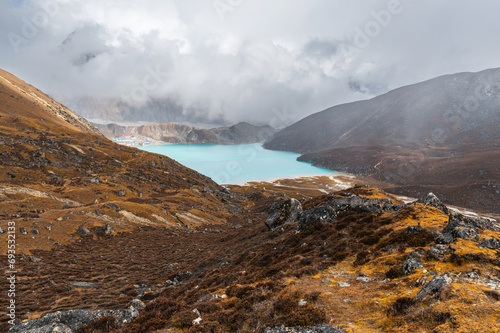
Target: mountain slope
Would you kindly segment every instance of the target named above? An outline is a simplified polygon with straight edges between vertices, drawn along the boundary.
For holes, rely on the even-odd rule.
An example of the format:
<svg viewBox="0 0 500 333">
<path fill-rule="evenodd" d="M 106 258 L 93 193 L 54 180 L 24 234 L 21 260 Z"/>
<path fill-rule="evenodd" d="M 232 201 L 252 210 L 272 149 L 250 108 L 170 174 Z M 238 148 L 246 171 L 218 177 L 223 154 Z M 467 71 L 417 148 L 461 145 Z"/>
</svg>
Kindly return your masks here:
<svg viewBox="0 0 500 333">
<path fill-rule="evenodd" d="M 55 101 L 44 93 L 7 72 L 0 70 L 0 111 L 2 115 L 17 116 L 25 117 L 44 121 L 52 125 L 62 126 L 62 127 L 87 133 L 100 134 L 89 122 L 61 104 Z"/>
<path fill-rule="evenodd" d="M 256 126 L 246 123 L 241 123 L 228 127 L 223 127 L 212 129 L 203 129 L 181 124 L 167 123 L 165 124 L 150 124 L 138 126 L 122 126 L 114 124 L 100 125 L 94 124 L 105 136 L 111 139 L 129 134 L 137 135 L 155 140 L 159 143 L 186 144 L 241 144 L 262 142 L 270 137 L 276 130 L 269 126 Z"/>
<path fill-rule="evenodd" d="M 288 150 L 303 153 L 341 147 L 379 144 L 418 147 L 458 147 L 468 144 L 488 144 L 499 139 L 498 126 L 500 119 L 500 68 L 476 73 L 464 73 L 445 76 L 421 83 L 400 88 L 369 100 L 340 105 L 312 115 L 290 126 L 277 134 L 265 145 L 270 148 Z"/>
<path fill-rule="evenodd" d="M 104 137 L 85 120 L 26 83 L 2 72 L 0 91 L 0 221 L 12 221 L 29 233 L 17 235 L 25 252 L 35 248 L 45 249 L 70 241 L 79 227 L 91 229 L 109 224 L 117 232 L 144 226 L 187 228 L 204 223 L 222 224 L 237 209 L 230 201 L 226 192 L 210 179 L 166 157 L 118 145 Z M 0 249 L 5 253 L 6 243 L 2 241 Z"/>
<path fill-rule="evenodd" d="M 496 166 L 500 158 L 500 69 L 492 69 L 477 73 L 463 73 L 445 76 L 417 84 L 400 88 L 369 100 L 340 105 L 312 115 L 279 132 L 265 144 L 265 148 L 292 151 L 304 154 L 300 159 L 321 166 L 367 176 L 398 185 L 394 190 L 399 192 L 418 196 L 429 190 L 438 190 L 448 202 L 478 209 L 500 211 L 500 169 Z M 471 191 L 475 194 L 471 195 L 460 194 Z"/>
</svg>

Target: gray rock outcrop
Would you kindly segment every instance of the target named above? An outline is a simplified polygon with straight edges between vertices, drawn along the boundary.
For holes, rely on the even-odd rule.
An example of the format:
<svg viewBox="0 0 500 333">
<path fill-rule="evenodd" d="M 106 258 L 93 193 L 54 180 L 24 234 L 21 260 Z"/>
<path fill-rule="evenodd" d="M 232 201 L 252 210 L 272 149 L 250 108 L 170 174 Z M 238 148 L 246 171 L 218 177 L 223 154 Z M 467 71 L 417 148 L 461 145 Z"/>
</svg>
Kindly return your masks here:
<svg viewBox="0 0 500 333">
<path fill-rule="evenodd" d="M 275 203 L 271 205 L 269 215 L 265 222 L 266 226 L 271 230 L 273 230 L 285 224 L 289 223 L 296 222 L 299 216 L 302 212 L 302 208 L 300 202 L 297 200 L 292 198 L 290 199 L 282 200 Z"/>
<path fill-rule="evenodd" d="M 64 330 L 60 332 L 71 332 L 76 330 L 81 327 L 85 326 L 104 317 L 110 316 L 115 317 L 120 325 L 129 322 L 138 316 L 137 310 L 133 309 L 127 309 L 123 310 L 98 310 L 94 311 L 86 310 L 73 310 L 62 312 L 60 311 L 46 315 L 40 318 L 27 321 L 14 326 L 8 330 L 8 333 L 24 333 L 28 332 L 33 333 L 37 333 L 54 332 L 53 328 L 57 326 Z"/>
</svg>

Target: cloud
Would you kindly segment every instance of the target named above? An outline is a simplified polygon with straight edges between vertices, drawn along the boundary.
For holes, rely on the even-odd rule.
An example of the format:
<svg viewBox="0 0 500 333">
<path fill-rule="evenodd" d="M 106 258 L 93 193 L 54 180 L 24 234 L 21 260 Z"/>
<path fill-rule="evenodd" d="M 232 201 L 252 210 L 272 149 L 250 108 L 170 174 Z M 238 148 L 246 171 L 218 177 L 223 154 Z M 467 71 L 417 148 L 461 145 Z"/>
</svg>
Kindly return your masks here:
<svg viewBox="0 0 500 333">
<path fill-rule="evenodd" d="M 195 112 L 209 120 L 222 117 L 228 122 L 245 121 L 265 123 L 270 121 L 270 114 L 280 114 L 283 125 L 317 111 L 339 103 L 368 98 L 404 84 L 409 84 L 444 74 L 465 71 L 475 71 L 500 65 L 496 56 L 500 50 L 494 33 L 500 29 L 500 22 L 495 15 L 500 9 L 500 3 L 490 0 L 480 2 L 458 1 L 363 0 L 349 3 L 339 0 L 281 0 L 270 3 L 262 0 L 164 1 L 98 0 L 9 0 L 0 4 L 0 62 L 3 67 L 66 103 L 87 96 L 104 100 L 112 98 L 128 99 L 132 103 L 146 103 L 151 99 L 173 99 L 188 112 Z"/>
</svg>

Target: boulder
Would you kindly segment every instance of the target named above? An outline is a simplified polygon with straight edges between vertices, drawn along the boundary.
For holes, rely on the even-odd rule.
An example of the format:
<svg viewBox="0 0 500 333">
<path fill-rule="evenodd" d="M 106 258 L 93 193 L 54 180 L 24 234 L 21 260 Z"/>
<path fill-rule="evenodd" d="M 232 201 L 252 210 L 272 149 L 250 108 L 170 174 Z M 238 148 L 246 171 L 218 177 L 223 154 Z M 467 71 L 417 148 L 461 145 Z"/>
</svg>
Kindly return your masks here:
<svg viewBox="0 0 500 333">
<path fill-rule="evenodd" d="M 425 268 L 424 267 L 424 266 L 420 259 L 418 258 L 413 257 L 406 260 L 403 264 L 402 269 L 404 274 L 407 275 L 411 274 L 412 273 L 417 269 Z"/>
<path fill-rule="evenodd" d="M 271 328 L 269 327 L 265 328 L 264 333 L 345 333 L 341 329 L 330 326 L 324 325 L 315 325 L 317 326 L 305 327 L 286 327 L 284 326 Z"/>
<path fill-rule="evenodd" d="M 90 230 L 82 226 L 79 226 L 77 230 L 77 234 L 81 237 L 87 237 L 92 236 Z"/>
<path fill-rule="evenodd" d="M 451 284 L 452 280 L 447 273 L 440 275 L 436 276 L 429 282 L 423 285 L 421 289 L 414 298 L 414 300 L 421 300 L 429 296 L 435 295 L 441 292 L 444 286 Z"/>
<path fill-rule="evenodd" d="M 335 198 L 329 201 L 325 204 L 333 208 L 337 213 L 341 211 L 354 211 L 358 213 L 373 213 L 375 214 L 385 212 L 393 212 L 402 209 L 405 205 L 394 205 L 391 200 L 387 198 L 381 199 L 367 199 L 369 198 L 353 195 L 349 196 L 340 198 Z"/>
<path fill-rule="evenodd" d="M 106 206 L 118 212 L 120 210 L 119 206 L 113 203 L 109 203 L 107 204 L 106 205 Z"/>
<path fill-rule="evenodd" d="M 94 227 L 93 230 L 97 235 L 101 235 L 102 236 L 106 235 L 110 235 L 114 233 L 114 231 L 113 227 L 108 224 L 106 224 L 106 225 L 98 227 Z"/>
<path fill-rule="evenodd" d="M 484 239 L 479 243 L 478 247 L 491 249 L 495 249 L 500 250 L 500 242 L 498 239 L 494 238 L 490 238 L 488 239 Z"/>
<path fill-rule="evenodd" d="M 445 257 L 447 250 L 448 252 L 449 246 L 445 244 L 436 244 L 438 245 L 433 245 L 427 252 L 428 256 L 436 260 L 443 260 Z"/>
<path fill-rule="evenodd" d="M 420 226 L 410 226 L 405 229 L 406 234 L 410 234 L 417 233 L 423 230 L 425 230 Z"/>
<path fill-rule="evenodd" d="M 136 309 L 114 310 L 98 310 L 94 311 L 88 310 L 71 310 L 63 312 L 58 311 L 54 313 L 48 314 L 40 318 L 26 321 L 10 328 L 7 332 L 10 333 L 16 333 L 27 332 L 34 333 L 55 332 L 47 329 L 58 325 L 66 329 L 66 327 L 71 330 L 66 332 L 76 331 L 79 328 L 87 325 L 104 317 L 111 316 L 116 318 L 118 323 L 122 325 L 135 319 L 139 315 Z"/>
<path fill-rule="evenodd" d="M 488 219 L 477 217 L 466 216 L 462 214 L 454 213 L 450 215 L 450 220 L 452 219 L 466 225 L 470 225 L 475 227 L 475 228 L 488 230 L 500 232 L 500 225 Z"/>
<path fill-rule="evenodd" d="M 130 306 L 138 311 L 140 311 L 144 310 L 146 306 L 144 302 L 143 302 L 139 299 L 135 298 L 137 299 L 133 299 L 130 303 Z"/>
<path fill-rule="evenodd" d="M 438 244 L 444 245 L 452 243 L 455 240 L 451 233 L 448 233 L 444 234 L 440 233 L 438 236 L 437 238 L 436 236 L 435 242 Z"/>
<path fill-rule="evenodd" d="M 450 215 L 448 224 L 442 231 L 443 237 L 450 237 L 444 235 L 451 235 L 453 241 L 458 238 L 463 239 L 467 239 L 471 238 L 479 241 L 479 237 L 477 233 L 477 229 L 475 225 L 469 221 L 457 217 L 457 215 Z"/>
<path fill-rule="evenodd" d="M 356 281 L 361 281 L 359 282 L 367 283 L 371 281 L 371 279 L 369 277 L 365 276 L 358 276 L 356 279 Z"/>
<path fill-rule="evenodd" d="M 435 276 L 439 274 L 439 272 L 437 271 L 433 271 L 429 273 L 420 278 L 415 282 L 415 286 L 417 287 L 422 286 L 426 284 L 432 280 Z"/>
<path fill-rule="evenodd" d="M 69 284 L 74 287 L 77 288 L 90 289 L 94 289 L 99 288 L 99 285 L 94 283 L 86 282 L 70 282 Z"/>
<path fill-rule="evenodd" d="M 297 200 L 292 198 L 290 199 L 282 200 L 274 203 L 270 206 L 269 210 L 270 212 L 265 222 L 266 226 L 271 230 L 273 230 L 285 224 L 289 223 L 296 222 L 299 216 L 302 212 L 302 208 L 300 202 Z"/>
<path fill-rule="evenodd" d="M 421 259 L 425 256 L 426 252 L 425 249 L 421 248 L 418 249 L 412 252 L 408 255 L 407 259 L 414 258 Z"/>
<path fill-rule="evenodd" d="M 84 181 L 92 184 L 94 184 L 99 185 L 100 183 L 99 179 L 95 178 L 91 178 Z"/>
<path fill-rule="evenodd" d="M 217 294 L 210 294 L 203 296 L 198 299 L 197 302 L 206 302 L 210 301 L 214 299 L 221 298 L 221 296 Z"/>
<path fill-rule="evenodd" d="M 337 220 L 337 216 L 333 208 L 327 205 L 321 205 L 321 206 L 309 209 L 303 212 L 300 216 L 299 221 L 298 230 L 303 230 L 316 222 L 324 223 L 328 223 L 333 222 Z"/>
<path fill-rule="evenodd" d="M 431 192 L 427 196 L 416 201 L 416 203 L 420 203 L 426 206 L 428 206 L 436 208 L 442 211 L 446 214 L 448 215 L 449 213 L 447 206 L 443 204 L 439 198 Z"/>
<path fill-rule="evenodd" d="M 52 324 L 46 325 L 42 327 L 29 330 L 24 332 L 25 333 L 56 333 L 54 332 L 61 333 L 72 333 L 75 331 L 71 330 L 67 325 L 54 323 Z"/>
<path fill-rule="evenodd" d="M 28 232 L 25 228 L 21 227 L 20 226 L 19 231 L 20 233 L 24 235 L 28 234 Z"/>
</svg>

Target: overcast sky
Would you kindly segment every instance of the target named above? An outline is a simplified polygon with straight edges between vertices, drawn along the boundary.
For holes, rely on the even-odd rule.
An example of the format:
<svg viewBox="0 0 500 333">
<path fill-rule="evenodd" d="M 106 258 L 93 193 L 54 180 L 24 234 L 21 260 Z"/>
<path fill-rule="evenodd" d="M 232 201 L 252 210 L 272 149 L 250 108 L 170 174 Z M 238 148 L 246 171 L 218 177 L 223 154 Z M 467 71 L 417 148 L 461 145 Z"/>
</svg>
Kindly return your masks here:
<svg viewBox="0 0 500 333">
<path fill-rule="evenodd" d="M 336 0 L 84 0 L 0 0 L 0 66 L 65 103 L 84 96 L 102 99 L 120 98 L 132 103 L 143 103 L 151 98 L 173 98 L 187 109 L 195 108 L 210 117 L 224 116 L 228 122 L 247 121 L 262 123 L 277 115 L 286 123 L 337 104 L 372 97 L 402 85 L 414 83 L 444 74 L 500 67 L 500 19 L 500 0 L 360 0 L 356 1 Z"/>
</svg>

